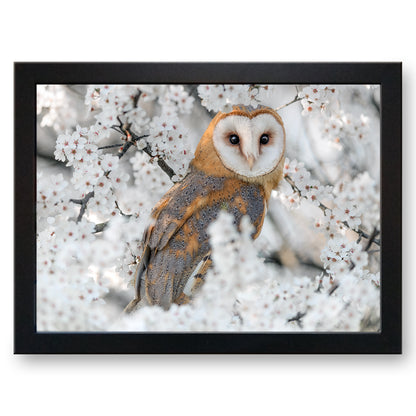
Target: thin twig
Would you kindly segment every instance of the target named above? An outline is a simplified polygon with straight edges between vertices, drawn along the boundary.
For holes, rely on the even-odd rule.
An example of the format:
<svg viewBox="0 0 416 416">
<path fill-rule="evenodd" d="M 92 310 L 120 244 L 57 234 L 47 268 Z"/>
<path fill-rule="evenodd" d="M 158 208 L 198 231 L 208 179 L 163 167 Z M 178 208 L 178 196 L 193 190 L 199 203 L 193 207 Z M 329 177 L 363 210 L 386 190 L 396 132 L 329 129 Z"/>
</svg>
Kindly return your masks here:
<svg viewBox="0 0 416 416">
<path fill-rule="evenodd" d="M 120 144 L 116 144 L 104 146 L 98 148 L 98 150 L 100 150 L 112 148 L 118 147 L 120 148 L 125 144 L 121 143 Z"/>
<path fill-rule="evenodd" d="M 89 200 L 94 196 L 94 191 L 92 191 L 85 195 L 86 196 L 82 199 L 70 199 L 70 202 L 81 205 L 79 214 L 76 221 L 77 223 L 81 221 L 82 218 L 85 213 Z"/>
<path fill-rule="evenodd" d="M 321 289 L 323 288 L 323 277 L 325 274 L 326 273 L 327 275 L 326 269 L 325 272 L 322 274 L 321 275 L 318 283 L 318 287 L 316 288 L 315 293 L 321 293 Z"/>
<path fill-rule="evenodd" d="M 105 221 L 107 222 L 97 224 L 95 225 L 93 233 L 98 233 L 104 231 L 104 230 L 108 225 L 110 221 Z M 132 217 L 132 214 L 125 214 L 121 209 L 119 206 L 117 201 L 115 201 L 115 203 L 116 207 L 122 216 L 127 218 Z"/>
<path fill-rule="evenodd" d="M 328 296 L 330 296 L 339 288 L 339 284 L 335 282 L 334 282 L 332 287 L 331 288 L 328 292 Z"/>
<path fill-rule="evenodd" d="M 121 209 L 119 206 L 117 201 L 115 201 L 115 203 L 116 207 L 122 216 L 126 217 L 130 217 L 133 215 L 131 214 L 125 214 Z"/>
<path fill-rule="evenodd" d="M 287 103 L 276 108 L 275 107 L 275 111 L 278 111 L 292 104 L 301 100 L 301 98 L 297 95 L 293 100 Z"/>
<path fill-rule="evenodd" d="M 379 233 L 379 230 L 375 227 L 370 237 L 366 247 L 365 250 L 366 251 L 368 252 L 370 248 L 372 243 L 374 242 L 375 238 Z"/>
<path fill-rule="evenodd" d="M 304 266 L 316 269 L 322 272 L 322 273 L 326 273 L 326 269 L 325 269 L 321 266 L 317 264 L 312 261 L 300 261 L 300 263 L 303 267 Z"/>
<path fill-rule="evenodd" d="M 372 94 L 371 99 L 371 103 L 376 110 L 379 116 L 381 113 L 380 105 L 377 102 L 374 96 L 374 94 Z"/>
<path fill-rule="evenodd" d="M 301 320 L 306 314 L 306 312 L 298 312 L 294 317 L 287 319 L 287 322 L 296 322 L 300 328 L 302 328 L 302 324 Z"/>
<path fill-rule="evenodd" d="M 134 143 L 130 141 L 127 141 L 120 150 L 118 154 L 116 155 L 120 158 L 124 156 L 129 149 L 130 147 L 134 145 Z"/>
<path fill-rule="evenodd" d="M 106 222 L 98 224 L 95 225 L 93 233 L 98 233 L 104 231 L 104 229 L 108 226 L 109 222 L 109 221 Z"/>
<path fill-rule="evenodd" d="M 138 88 L 138 92 L 133 98 L 133 104 L 134 108 L 136 108 L 138 104 L 138 102 L 142 93 L 143 92 L 139 89 Z"/>
</svg>

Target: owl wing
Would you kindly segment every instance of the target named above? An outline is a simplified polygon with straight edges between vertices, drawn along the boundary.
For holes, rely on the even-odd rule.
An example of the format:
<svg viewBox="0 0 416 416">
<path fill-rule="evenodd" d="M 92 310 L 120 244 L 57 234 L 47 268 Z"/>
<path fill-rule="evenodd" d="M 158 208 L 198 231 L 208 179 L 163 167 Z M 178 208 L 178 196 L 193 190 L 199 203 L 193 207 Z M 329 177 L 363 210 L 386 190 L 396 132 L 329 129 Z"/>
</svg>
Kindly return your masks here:
<svg viewBox="0 0 416 416">
<path fill-rule="evenodd" d="M 214 210 L 203 208 L 208 205 L 211 195 L 222 188 L 224 178 L 208 178 L 201 172 L 197 170 L 192 170 L 182 181 L 173 186 L 154 208 L 151 214 L 151 223 L 145 232 L 143 238 L 144 250 L 135 274 L 136 304 L 142 298 L 146 298 L 149 303 L 161 305 L 166 307 L 180 295 L 189 277 L 209 251 L 209 240 L 206 229 L 210 222 L 215 219 Z M 201 209 L 203 213 L 203 219 L 201 215 Z"/>
<path fill-rule="evenodd" d="M 217 217 L 221 209 L 225 209 L 234 215 L 236 225 L 240 222 L 242 215 L 249 215 L 256 228 L 254 238 L 258 235 L 264 219 L 265 209 L 264 195 L 259 187 L 236 180 L 219 177 L 209 177 L 199 171 L 195 170 L 190 172 L 182 182 L 174 186 L 157 205 L 152 212 L 153 221 L 145 233 L 144 240 L 144 251 L 138 270 L 136 281 L 136 298 L 145 297 L 150 304 L 157 304 L 166 308 L 173 302 L 181 303 L 180 298 L 184 291 L 188 292 L 187 284 L 189 279 L 191 287 L 190 292 L 202 284 L 206 272 L 211 262 L 209 257 L 210 249 L 208 227 Z"/>
</svg>

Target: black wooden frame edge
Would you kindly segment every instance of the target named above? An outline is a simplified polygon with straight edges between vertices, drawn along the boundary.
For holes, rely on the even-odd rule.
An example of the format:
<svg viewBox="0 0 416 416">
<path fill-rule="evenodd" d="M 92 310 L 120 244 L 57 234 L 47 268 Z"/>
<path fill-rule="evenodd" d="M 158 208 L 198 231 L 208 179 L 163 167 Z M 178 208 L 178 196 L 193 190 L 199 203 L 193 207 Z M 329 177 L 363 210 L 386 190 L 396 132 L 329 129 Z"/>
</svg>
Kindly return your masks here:
<svg viewBox="0 0 416 416">
<path fill-rule="evenodd" d="M 241 354 L 245 353 L 324 354 L 332 353 L 397 354 L 402 352 L 402 304 L 401 260 L 402 142 L 402 63 L 95 63 L 20 63 L 15 63 L 15 94 L 14 98 L 15 118 L 15 169 L 15 225 L 14 350 L 15 354 L 122 353 L 184 353 L 228 353 Z M 382 97 L 381 139 L 382 225 L 382 277 L 382 298 L 382 333 L 266 333 L 185 333 L 37 333 L 35 328 L 36 254 L 34 239 L 36 228 L 35 205 L 36 179 L 36 85 L 44 83 L 138 83 L 145 83 L 244 83 L 250 82 L 281 83 L 380 84 Z"/>
</svg>

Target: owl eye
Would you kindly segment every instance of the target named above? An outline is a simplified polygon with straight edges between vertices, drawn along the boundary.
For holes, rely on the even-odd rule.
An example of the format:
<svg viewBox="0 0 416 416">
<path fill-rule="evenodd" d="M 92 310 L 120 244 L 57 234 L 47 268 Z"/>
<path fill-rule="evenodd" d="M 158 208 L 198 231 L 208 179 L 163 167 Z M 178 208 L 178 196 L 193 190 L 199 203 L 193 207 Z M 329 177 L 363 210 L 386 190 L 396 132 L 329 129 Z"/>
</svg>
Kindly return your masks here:
<svg viewBox="0 0 416 416">
<path fill-rule="evenodd" d="M 263 144 L 263 145 L 268 143 L 269 141 L 269 135 L 265 134 L 263 134 L 260 138 L 260 143 Z"/>
<path fill-rule="evenodd" d="M 229 136 L 229 140 L 231 144 L 236 145 L 238 144 L 240 140 L 238 136 L 236 134 L 232 134 Z"/>
</svg>

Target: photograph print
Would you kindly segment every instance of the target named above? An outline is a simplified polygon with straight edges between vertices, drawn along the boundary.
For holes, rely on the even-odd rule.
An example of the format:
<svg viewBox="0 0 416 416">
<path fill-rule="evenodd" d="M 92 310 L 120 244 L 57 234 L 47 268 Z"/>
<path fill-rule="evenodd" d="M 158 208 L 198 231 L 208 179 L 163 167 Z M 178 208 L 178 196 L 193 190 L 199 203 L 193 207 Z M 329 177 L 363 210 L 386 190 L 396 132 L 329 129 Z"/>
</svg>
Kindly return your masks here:
<svg viewBox="0 0 416 416">
<path fill-rule="evenodd" d="M 379 333 L 381 329 L 380 216 L 380 128 L 381 112 L 380 85 L 348 84 L 250 84 L 37 84 L 36 89 L 36 332 L 162 332 Z"/>
</svg>

